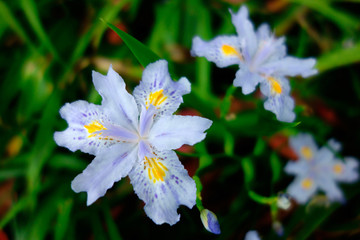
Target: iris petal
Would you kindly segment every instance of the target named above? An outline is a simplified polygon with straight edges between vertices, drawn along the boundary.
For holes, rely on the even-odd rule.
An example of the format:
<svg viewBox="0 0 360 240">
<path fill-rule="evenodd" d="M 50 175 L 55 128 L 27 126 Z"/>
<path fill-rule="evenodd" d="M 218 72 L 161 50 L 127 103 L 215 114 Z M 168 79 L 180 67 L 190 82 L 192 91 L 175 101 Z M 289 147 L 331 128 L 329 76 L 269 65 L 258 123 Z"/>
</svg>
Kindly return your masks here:
<svg viewBox="0 0 360 240">
<path fill-rule="evenodd" d="M 137 149 L 136 145 L 123 143 L 121 146 L 117 145 L 113 145 L 105 151 L 101 151 L 87 167 L 87 168 L 72 181 L 71 187 L 76 192 L 87 192 L 88 197 L 87 200 L 87 205 L 90 205 L 100 197 L 105 195 L 107 189 L 111 188 L 115 182 L 128 175 L 137 159 Z"/>
<path fill-rule="evenodd" d="M 171 225 L 175 224 L 180 219 L 180 215 L 176 211 L 181 204 L 191 208 L 195 205 L 196 195 L 196 188 L 194 180 L 190 177 L 182 165 L 173 151 L 163 151 L 161 152 L 156 152 L 156 159 L 153 160 L 157 166 L 151 165 L 144 159 L 137 164 L 129 174 L 130 179 L 136 193 L 145 203 L 145 213 L 157 224 L 167 223 Z M 162 178 L 158 177 L 158 180 L 154 182 L 154 171 L 162 175 Z M 160 173 L 160 170 L 153 170 L 154 168 L 158 168 L 162 169 L 163 173 Z"/>
<path fill-rule="evenodd" d="M 184 144 L 192 145 L 204 139 L 206 134 L 203 132 L 211 126 L 212 121 L 201 117 L 193 116 L 167 116 L 161 118 L 156 122 L 154 124 L 149 134 L 149 140 L 154 147 L 159 150 L 172 149 L 176 149 L 180 147 Z"/>
</svg>

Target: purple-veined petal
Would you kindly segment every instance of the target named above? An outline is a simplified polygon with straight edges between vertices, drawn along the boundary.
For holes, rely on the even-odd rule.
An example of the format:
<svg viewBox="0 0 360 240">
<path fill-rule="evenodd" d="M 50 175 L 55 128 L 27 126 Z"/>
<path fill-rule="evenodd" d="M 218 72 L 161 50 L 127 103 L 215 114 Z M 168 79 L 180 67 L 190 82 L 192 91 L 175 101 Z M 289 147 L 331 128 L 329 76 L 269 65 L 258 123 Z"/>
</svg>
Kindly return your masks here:
<svg viewBox="0 0 360 240">
<path fill-rule="evenodd" d="M 295 120 L 294 105 L 295 107 L 294 101 L 290 96 L 282 94 L 277 95 L 269 97 L 268 98 L 264 103 L 264 107 L 265 109 L 274 113 L 279 121 L 288 122 L 292 122 Z"/>
<path fill-rule="evenodd" d="M 248 94 L 253 92 L 258 84 L 264 80 L 259 74 L 251 72 L 245 64 L 241 64 L 239 69 L 236 73 L 236 77 L 233 83 L 235 87 L 241 87 L 242 89 L 243 94 Z"/>
<path fill-rule="evenodd" d="M 114 145 L 104 151 L 99 152 L 93 160 L 82 173 L 75 177 L 71 184 L 71 188 L 76 192 L 87 192 L 87 205 L 90 205 L 100 197 L 104 196 L 107 190 L 113 186 L 114 182 L 116 182 L 127 175 L 134 166 L 135 163 L 138 158 L 138 153 L 136 144 L 122 143 L 120 144 Z"/>
<path fill-rule="evenodd" d="M 307 202 L 314 194 L 317 190 L 318 189 L 316 181 L 315 182 L 313 178 L 307 177 L 296 177 L 294 181 L 289 185 L 287 189 L 287 193 L 297 201 L 298 203 L 303 204 Z"/>
<path fill-rule="evenodd" d="M 213 122 L 205 118 L 194 116 L 165 116 L 160 118 L 157 122 L 155 122 L 149 133 L 149 141 L 156 149 L 161 150 L 165 150 L 176 149 L 180 147 L 185 144 L 192 145 L 204 139 L 206 134 L 204 131 L 208 129 Z"/>
<path fill-rule="evenodd" d="M 249 61 L 253 55 L 254 55 L 257 48 L 258 42 L 258 40 L 252 23 L 249 19 L 249 15 L 248 10 L 246 6 L 242 6 L 238 11 L 237 13 L 233 13 L 230 9 L 230 11 L 232 18 L 232 22 L 236 29 L 236 31 L 241 42 L 242 41 L 243 41 L 242 52 L 246 61 Z"/>
<path fill-rule="evenodd" d="M 92 74 L 93 78 L 93 82 L 97 91 L 98 91 L 102 98 L 102 106 L 108 110 L 113 121 L 125 128 L 135 130 L 137 129 L 139 112 L 135 101 L 133 96 L 128 93 L 125 88 L 125 83 L 121 76 L 113 70 L 111 64 L 108 71 L 106 76 L 94 71 Z"/>
<path fill-rule="evenodd" d="M 243 57 L 241 53 L 241 44 L 239 39 L 235 36 L 219 36 L 209 41 L 204 41 L 199 37 L 197 36 L 193 38 L 191 52 L 192 56 L 205 57 L 209 61 L 214 62 L 217 66 L 221 68 L 236 64 L 240 64 L 241 61 L 244 61 Z"/>
<path fill-rule="evenodd" d="M 139 144 L 138 157 L 140 159 L 144 159 L 145 156 L 151 158 L 149 157 L 153 157 L 153 150 L 150 145 L 148 141 L 144 140 L 140 140 L 138 146 Z"/>
<path fill-rule="evenodd" d="M 299 133 L 298 135 L 291 137 L 290 136 L 289 142 L 291 147 L 296 153 L 299 158 L 303 158 L 307 160 L 313 160 L 313 158 L 317 155 L 318 149 L 318 148 L 313 138 L 310 134 L 304 133 Z"/>
<path fill-rule="evenodd" d="M 291 77 L 300 75 L 303 77 L 308 77 L 313 75 L 317 73 L 317 71 L 314 67 L 316 63 L 316 61 L 314 58 L 302 59 L 297 58 L 293 57 L 285 57 L 281 59 L 276 61 L 272 61 L 265 64 L 261 67 L 263 71 L 270 75 L 288 76 L 292 76 Z"/>
<path fill-rule="evenodd" d="M 247 232 L 247 233 L 244 239 L 245 240 L 260 240 L 260 239 L 259 235 L 257 231 L 251 231 Z"/>
<path fill-rule="evenodd" d="M 154 105 L 156 108 L 156 115 L 155 119 L 162 115 L 171 115 L 177 110 L 179 106 L 183 101 L 182 96 L 190 92 L 190 82 L 184 77 L 181 78 L 176 82 L 171 79 L 168 69 L 168 65 L 167 61 L 163 60 L 159 60 L 155 62 L 148 65 L 145 69 L 143 73 L 141 82 L 134 90 L 133 94 L 137 103 L 139 108 L 141 109 L 141 106 L 148 108 L 150 105 Z"/>
<path fill-rule="evenodd" d="M 65 131 L 59 132 L 55 132 L 54 137 L 55 142 L 60 146 L 66 147 L 72 151 L 80 150 L 83 152 L 95 155 L 100 151 L 120 141 L 130 141 L 134 135 L 125 129 L 118 129 L 118 132 L 109 132 L 105 133 L 106 129 L 111 128 L 117 128 L 112 123 L 108 115 L 101 106 L 92 104 L 85 101 L 80 100 L 72 103 L 66 103 L 60 110 L 61 117 L 66 120 L 69 126 Z"/>
<path fill-rule="evenodd" d="M 157 224 L 167 223 L 171 225 L 175 224 L 180 219 L 180 215 L 176 212 L 180 205 L 184 205 L 191 209 L 195 205 L 196 195 L 196 187 L 194 181 L 188 174 L 173 151 L 156 152 L 156 157 L 152 158 L 145 158 L 138 162 L 129 174 L 130 179 L 135 191 L 139 198 L 143 200 L 146 204 L 144 209 L 147 215 Z"/>
<path fill-rule="evenodd" d="M 147 110 L 144 106 L 142 106 L 142 110 L 140 116 L 139 126 L 139 130 L 140 136 L 147 136 L 150 129 L 153 123 L 154 119 L 154 115 L 156 111 L 156 110 L 155 106 L 152 105 L 151 104 Z"/>
<path fill-rule="evenodd" d="M 286 46 L 285 48 L 284 42 L 285 38 L 284 37 L 277 39 L 275 37 L 271 37 L 271 38 L 264 40 L 260 41 L 257 48 L 255 53 L 252 57 L 251 61 L 248 61 L 249 67 L 252 71 L 257 72 L 260 74 L 271 75 L 272 75 L 273 72 L 271 70 L 267 71 L 268 69 L 263 67 L 267 62 L 271 62 L 276 61 L 284 56 L 286 51 Z"/>
</svg>

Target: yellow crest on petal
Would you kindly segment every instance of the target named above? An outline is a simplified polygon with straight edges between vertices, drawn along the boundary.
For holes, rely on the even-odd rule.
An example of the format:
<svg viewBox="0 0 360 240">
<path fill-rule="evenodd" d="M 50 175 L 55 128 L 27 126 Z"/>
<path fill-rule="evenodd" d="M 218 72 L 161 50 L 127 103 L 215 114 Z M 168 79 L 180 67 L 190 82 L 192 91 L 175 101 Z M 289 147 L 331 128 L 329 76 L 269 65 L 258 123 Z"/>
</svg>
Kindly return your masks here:
<svg viewBox="0 0 360 240">
<path fill-rule="evenodd" d="M 313 180 L 309 178 L 304 178 L 306 179 L 302 180 L 301 185 L 303 189 L 308 190 L 313 186 Z"/>
<path fill-rule="evenodd" d="M 343 172 L 343 168 L 342 164 L 338 163 L 339 164 L 335 164 L 333 167 L 333 170 L 335 174 L 341 174 Z"/>
<path fill-rule="evenodd" d="M 282 88 L 278 80 L 272 77 L 267 77 L 267 79 L 270 83 L 271 91 L 275 93 L 280 94 L 282 93 Z"/>
<path fill-rule="evenodd" d="M 145 168 L 144 166 L 145 171 L 147 168 L 149 179 L 153 181 L 154 183 L 158 181 L 164 181 L 164 177 L 166 176 L 166 172 L 168 171 L 167 167 L 161 162 L 162 160 L 163 159 L 155 158 L 150 158 L 146 157 L 144 158 L 145 164 Z"/>
<path fill-rule="evenodd" d="M 313 157 L 313 152 L 310 147 L 307 146 L 303 146 L 300 150 L 301 153 L 303 157 L 304 157 L 308 160 L 312 159 Z"/>
<path fill-rule="evenodd" d="M 239 60 L 243 60 L 243 58 L 241 54 L 240 54 L 238 50 L 237 50 L 233 47 L 229 45 L 223 44 L 225 45 L 222 45 L 221 49 L 222 53 L 226 56 L 237 56 L 241 59 Z"/>
<path fill-rule="evenodd" d="M 160 90 L 153 92 L 150 93 L 146 101 L 146 107 L 148 110 L 149 105 L 151 104 L 158 108 L 168 97 L 163 94 L 163 89 L 160 89 Z"/>
<path fill-rule="evenodd" d="M 102 130 L 106 130 L 106 128 L 100 123 L 98 122 L 100 121 L 95 120 L 88 125 L 84 125 L 84 126 L 87 130 L 89 134 L 88 138 L 96 136 L 100 134 L 102 133 L 95 133 Z"/>
</svg>

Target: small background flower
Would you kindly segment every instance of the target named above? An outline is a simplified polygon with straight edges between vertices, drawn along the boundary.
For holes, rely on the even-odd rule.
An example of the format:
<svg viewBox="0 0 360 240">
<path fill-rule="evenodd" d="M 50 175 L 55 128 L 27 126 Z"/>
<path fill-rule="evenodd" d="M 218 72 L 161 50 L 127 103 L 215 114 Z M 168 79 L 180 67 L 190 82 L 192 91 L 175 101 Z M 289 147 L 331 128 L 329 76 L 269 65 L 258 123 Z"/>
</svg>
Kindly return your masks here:
<svg viewBox="0 0 360 240">
<path fill-rule="evenodd" d="M 285 168 L 285 173 L 296 175 L 295 180 L 288 186 L 288 193 L 295 198 L 297 202 L 304 204 L 319 190 L 324 192 L 330 201 L 344 201 L 344 196 L 336 182 L 344 182 L 351 183 L 358 180 L 358 160 L 350 157 L 345 157 L 344 160 L 340 160 L 335 156 L 336 152 L 326 146 L 318 148 L 311 135 L 303 133 L 301 133 L 296 136 L 290 138 L 290 144 L 293 148 L 299 157 L 296 162 L 288 162 Z M 332 139 L 328 144 L 337 150 L 340 150 L 341 145 Z"/>
<path fill-rule="evenodd" d="M 290 88 L 288 80 L 284 77 L 300 75 L 304 77 L 308 77 L 317 73 L 317 71 L 314 67 L 316 62 L 314 58 L 304 59 L 300 59 L 286 56 L 286 47 L 284 43 L 284 37 L 276 39 L 270 31 L 269 25 L 261 24 L 256 32 L 250 19 L 247 7 L 243 6 L 236 12 L 230 11 L 233 24 L 236 29 L 237 35 L 229 36 L 219 36 L 208 42 L 204 41 L 198 37 L 194 37 L 191 52 L 193 56 L 197 56 L 204 57 L 213 62 L 219 67 L 226 67 L 234 64 L 238 64 L 240 68 L 237 72 L 234 82 L 234 86 L 241 87 L 244 94 L 248 94 L 254 91 L 259 83 L 262 94 L 268 98 L 264 104 L 265 109 L 273 112 L 278 120 L 286 122 L 291 122 L 295 120 L 294 107 L 294 102 L 290 95 Z"/>
</svg>

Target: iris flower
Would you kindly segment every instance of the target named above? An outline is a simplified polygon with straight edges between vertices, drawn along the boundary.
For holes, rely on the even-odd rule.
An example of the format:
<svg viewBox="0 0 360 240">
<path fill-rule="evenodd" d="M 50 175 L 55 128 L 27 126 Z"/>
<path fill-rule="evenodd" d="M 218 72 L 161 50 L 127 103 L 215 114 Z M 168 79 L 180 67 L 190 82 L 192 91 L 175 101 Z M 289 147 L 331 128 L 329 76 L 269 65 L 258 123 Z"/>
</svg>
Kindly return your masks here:
<svg viewBox="0 0 360 240">
<path fill-rule="evenodd" d="M 204 139 L 206 134 L 204 132 L 212 124 L 211 120 L 195 116 L 177 116 L 173 114 L 182 102 L 182 95 L 190 93 L 190 83 L 184 76 L 176 82 L 172 81 L 168 72 L 167 61 L 160 60 L 147 66 L 143 73 L 142 79 L 139 85 L 134 89 L 133 96 L 126 91 L 124 80 L 110 67 L 106 76 L 93 71 L 93 82 L 102 99 L 101 105 L 97 105 L 81 100 L 65 104 L 60 110 L 61 117 L 67 121 L 69 126 L 65 131 L 55 133 L 54 137 L 57 144 L 73 151 L 79 150 L 96 156 L 82 173 L 73 180 L 71 186 L 75 192 L 87 192 L 87 205 L 90 205 L 100 197 L 104 196 L 106 192 L 113 184 L 126 176 L 130 177 L 131 182 L 138 197 L 145 202 L 145 213 L 157 224 L 167 223 L 171 225 L 176 223 L 181 216 L 176 212 L 179 205 L 184 205 L 190 208 L 194 206 L 196 198 L 196 188 L 194 180 L 189 176 L 173 150 L 178 148 L 185 144 L 192 145 Z"/>
<path fill-rule="evenodd" d="M 194 37 L 191 52 L 193 56 L 200 56 L 206 58 L 221 68 L 236 64 L 240 66 L 234 81 L 234 86 L 242 88 L 243 94 L 248 94 L 254 91 L 257 85 L 260 84 L 260 90 L 267 99 L 264 104 L 264 109 L 274 112 L 278 120 L 286 122 L 291 122 L 295 119 L 295 115 L 293 111 L 294 106 L 294 102 L 290 95 L 290 86 L 287 77 L 291 77 L 299 75 L 303 77 L 308 77 L 318 72 L 313 68 L 316 62 L 314 58 L 302 59 L 291 57 L 286 55 L 286 47 L 284 43 L 285 37 L 277 38 L 271 33 L 269 24 L 263 24 L 255 31 L 252 23 L 249 18 L 247 8 L 244 6 L 236 13 L 231 12 L 232 18 L 232 22 L 236 29 L 237 35 L 219 36 L 207 42 L 198 37 Z"/>
<path fill-rule="evenodd" d="M 314 140 L 311 135 L 302 133 L 294 137 L 290 138 L 290 144 L 298 156 L 300 158 L 295 162 L 288 162 L 285 168 L 285 173 L 296 175 L 295 180 L 288 186 L 288 193 L 298 202 L 302 204 L 307 202 L 318 190 L 322 190 L 330 201 L 344 201 L 344 197 L 342 192 L 336 182 L 343 182 L 350 183 L 356 181 L 358 178 L 358 173 L 357 171 L 358 163 L 357 159 L 350 157 L 345 157 L 344 160 L 340 160 L 335 156 L 334 151 L 339 151 L 342 145 L 331 139 L 325 147 L 318 148 Z"/>
</svg>

